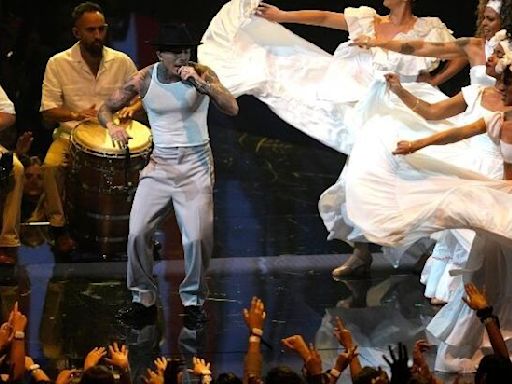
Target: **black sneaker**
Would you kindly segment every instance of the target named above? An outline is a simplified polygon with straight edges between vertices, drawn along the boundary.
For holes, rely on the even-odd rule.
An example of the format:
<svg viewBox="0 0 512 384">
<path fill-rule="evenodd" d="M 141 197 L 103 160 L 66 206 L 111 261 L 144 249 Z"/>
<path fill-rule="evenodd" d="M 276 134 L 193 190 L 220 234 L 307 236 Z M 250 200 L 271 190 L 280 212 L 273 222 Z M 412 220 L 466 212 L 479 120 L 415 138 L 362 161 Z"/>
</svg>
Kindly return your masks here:
<svg viewBox="0 0 512 384">
<path fill-rule="evenodd" d="M 132 302 L 128 305 L 122 308 L 116 313 L 115 318 L 127 324 L 149 324 L 156 321 L 157 314 L 157 310 L 156 305 L 154 305 L 147 307 L 139 303 Z"/>
<path fill-rule="evenodd" d="M 204 306 L 195 305 L 191 305 L 189 306 L 185 306 L 184 309 L 184 321 L 188 324 L 195 324 L 204 323 L 208 321 L 208 317 L 207 313 L 203 307 Z"/>
</svg>

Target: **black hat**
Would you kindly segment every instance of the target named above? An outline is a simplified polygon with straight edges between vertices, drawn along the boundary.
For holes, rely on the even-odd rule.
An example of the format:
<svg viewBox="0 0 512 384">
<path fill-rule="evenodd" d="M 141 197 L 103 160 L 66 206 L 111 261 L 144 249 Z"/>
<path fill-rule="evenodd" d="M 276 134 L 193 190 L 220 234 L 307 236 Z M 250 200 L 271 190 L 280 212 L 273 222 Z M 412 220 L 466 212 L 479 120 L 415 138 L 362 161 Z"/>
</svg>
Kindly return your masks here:
<svg viewBox="0 0 512 384">
<path fill-rule="evenodd" d="M 188 30 L 184 24 L 170 23 L 162 24 L 157 39 L 151 42 L 152 45 L 160 49 L 169 48 L 189 48 L 194 47 L 200 44 L 200 42 L 193 40 Z"/>
</svg>

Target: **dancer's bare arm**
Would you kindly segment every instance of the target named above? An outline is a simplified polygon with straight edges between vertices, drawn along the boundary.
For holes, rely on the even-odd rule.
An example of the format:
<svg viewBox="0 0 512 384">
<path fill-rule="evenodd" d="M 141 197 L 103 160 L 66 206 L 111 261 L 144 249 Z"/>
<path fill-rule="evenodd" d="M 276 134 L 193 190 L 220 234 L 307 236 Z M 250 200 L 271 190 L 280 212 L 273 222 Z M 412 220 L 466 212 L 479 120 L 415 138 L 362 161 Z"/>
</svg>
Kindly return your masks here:
<svg viewBox="0 0 512 384">
<path fill-rule="evenodd" d="M 279 23 L 293 23 L 320 26 L 335 29 L 347 30 L 348 26 L 344 14 L 335 12 L 316 10 L 284 11 L 275 6 L 262 2 L 256 11 L 256 15 L 257 15 L 271 21 Z"/>
</svg>

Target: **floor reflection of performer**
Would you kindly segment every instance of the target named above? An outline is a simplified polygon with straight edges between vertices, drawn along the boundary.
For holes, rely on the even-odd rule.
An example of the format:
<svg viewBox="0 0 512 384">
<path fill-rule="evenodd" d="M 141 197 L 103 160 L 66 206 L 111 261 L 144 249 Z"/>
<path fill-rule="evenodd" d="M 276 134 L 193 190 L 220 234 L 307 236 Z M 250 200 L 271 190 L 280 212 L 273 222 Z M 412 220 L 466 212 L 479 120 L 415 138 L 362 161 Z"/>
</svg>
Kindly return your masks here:
<svg viewBox="0 0 512 384">
<path fill-rule="evenodd" d="M 63 205 L 65 169 L 69 154 L 71 129 L 82 121 L 96 118 L 99 105 L 117 88 L 135 74 L 136 68 L 132 60 L 125 54 L 104 46 L 108 28 L 103 12 L 99 5 L 91 2 L 86 2 L 75 7 L 72 14 L 73 24 L 73 33 L 78 42 L 69 49 L 50 58 L 46 66 L 41 105 L 41 109 L 44 119 L 50 122 L 60 123 L 54 134 L 54 139 L 45 157 L 43 171 L 47 213 L 51 231 L 55 239 L 55 250 L 59 253 L 68 253 L 76 247 L 66 227 L 66 217 Z"/>
<path fill-rule="evenodd" d="M 338 47 L 333 57 L 312 44 L 306 42 L 280 26 L 266 21 L 299 23 L 348 30 L 350 39 L 365 35 L 389 40 L 393 38 L 401 40 L 417 39 L 435 42 L 454 41 L 452 34 L 437 17 L 417 17 L 412 13 L 412 0 L 398 1 L 385 0 L 383 4 L 391 12 L 386 16 L 379 16 L 374 9 L 368 7 L 348 8 L 342 13 L 319 11 L 283 11 L 273 6 L 262 4 L 258 7 L 258 1 L 231 0 L 212 21 L 204 36 L 199 52 L 199 60 L 215 69 L 226 86 L 237 95 L 246 94 L 254 95 L 263 101 L 284 120 L 312 137 L 341 152 L 350 153 L 358 126 L 357 116 L 353 116 L 354 105 L 366 97 L 369 84 L 384 71 L 398 71 L 403 80 L 410 83 L 411 91 L 420 96 L 438 100 L 445 98 L 444 94 L 432 86 L 443 83 L 465 64 L 464 58 L 449 62 L 437 75 L 430 76 L 430 72 L 438 67 L 440 60 L 433 58 L 415 58 L 377 48 L 367 51 L 345 43 Z M 328 239 L 338 238 L 356 242 L 354 253 L 348 262 L 333 271 L 334 277 L 343 277 L 359 271 L 367 271 L 371 262 L 371 257 L 368 245 L 349 224 L 341 228 L 334 227 L 341 212 L 331 210 L 330 196 L 338 192 L 331 191 L 321 201 L 320 211 L 329 233 Z M 253 17 L 254 12 L 261 17 Z"/>
<path fill-rule="evenodd" d="M 150 163 L 141 171 L 140 180 L 131 211 L 127 249 L 128 258 L 127 284 L 133 295 L 133 303 L 120 311 L 119 316 L 126 321 L 136 321 L 156 313 L 157 287 L 153 274 L 154 257 L 152 239 L 157 226 L 169 211 L 174 211 L 182 236 L 185 265 L 185 277 L 180 286 L 180 294 L 186 316 L 199 322 L 206 321 L 206 316 L 203 307 L 208 292 L 205 277 L 211 255 L 213 244 L 213 165 L 206 120 L 210 98 L 223 113 L 236 116 L 238 109 L 236 99 L 224 88 L 213 71 L 204 66 L 190 63 L 191 51 L 198 43 L 193 41 L 185 27 L 170 24 L 162 26 L 158 40 L 154 42 L 159 62 L 143 69 L 110 97 L 100 109 L 99 118 L 103 126 L 107 127 L 115 145 L 126 146 L 129 138 L 124 127 L 113 124 L 112 113 L 128 105 L 133 98 L 140 96 L 151 126 L 154 148 Z"/>
</svg>

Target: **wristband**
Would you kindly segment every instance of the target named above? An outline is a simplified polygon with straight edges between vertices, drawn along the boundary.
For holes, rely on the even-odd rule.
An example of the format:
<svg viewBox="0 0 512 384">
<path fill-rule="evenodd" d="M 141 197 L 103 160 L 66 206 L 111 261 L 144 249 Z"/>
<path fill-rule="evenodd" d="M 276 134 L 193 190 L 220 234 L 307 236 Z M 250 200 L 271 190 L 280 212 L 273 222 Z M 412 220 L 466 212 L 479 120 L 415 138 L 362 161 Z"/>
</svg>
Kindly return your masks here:
<svg viewBox="0 0 512 384">
<path fill-rule="evenodd" d="M 339 377 L 341 374 L 341 372 L 334 368 L 332 368 L 328 373 L 335 378 L 339 378 Z"/>
<path fill-rule="evenodd" d="M 493 315 L 489 316 L 488 316 L 482 319 L 481 318 L 481 322 L 485 325 L 488 323 L 493 321 L 493 319 L 496 323 L 498 328 L 500 328 L 500 324 L 499 319 L 497 316 Z"/>
<path fill-rule="evenodd" d="M 261 329 L 256 328 L 252 328 L 251 333 L 253 335 L 261 337 L 263 334 L 263 330 Z"/>
<path fill-rule="evenodd" d="M 28 369 L 28 371 L 31 373 L 32 372 L 40 369 L 40 365 L 38 364 L 32 364 Z"/>
<path fill-rule="evenodd" d="M 493 314 L 493 307 L 491 306 L 487 306 L 487 307 L 480 309 L 476 311 L 476 316 L 482 321 L 486 318 L 492 316 Z"/>
<path fill-rule="evenodd" d="M 14 339 L 19 340 L 23 340 L 25 337 L 25 333 L 22 331 L 16 331 L 14 335 Z"/>
<path fill-rule="evenodd" d="M 261 337 L 260 336 L 252 335 L 249 338 L 249 342 L 255 342 L 259 343 L 261 341 Z"/>
</svg>

